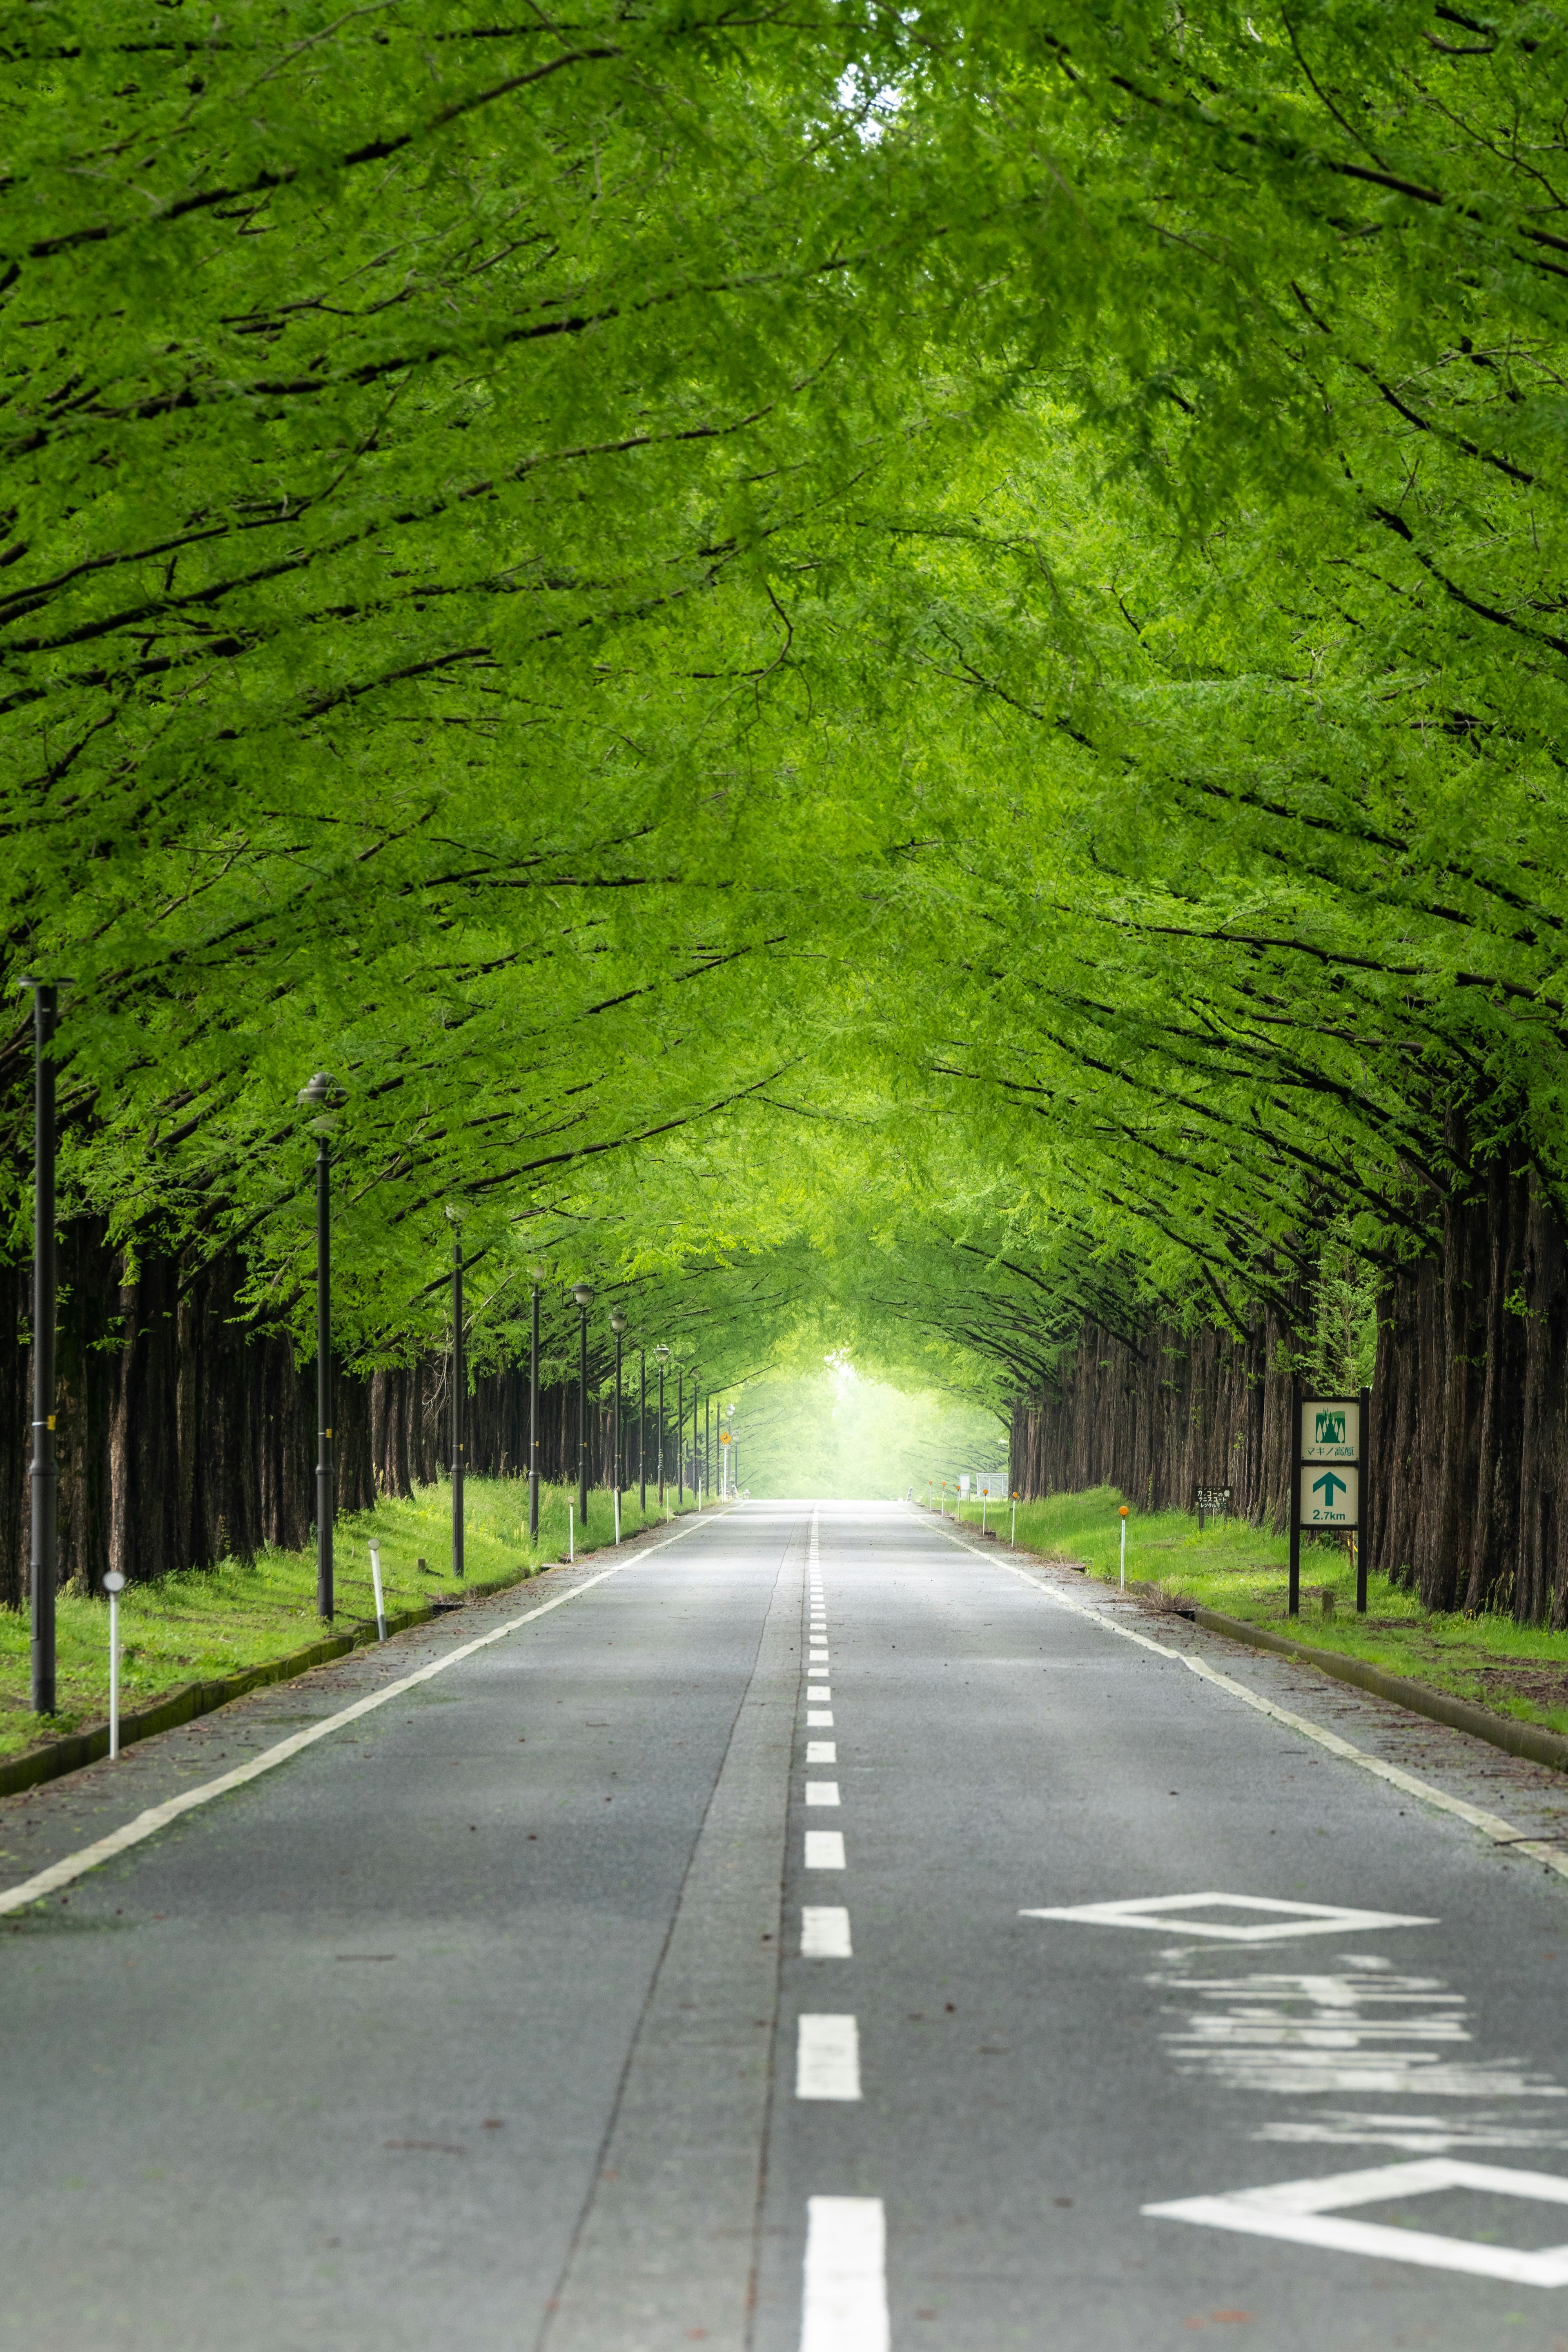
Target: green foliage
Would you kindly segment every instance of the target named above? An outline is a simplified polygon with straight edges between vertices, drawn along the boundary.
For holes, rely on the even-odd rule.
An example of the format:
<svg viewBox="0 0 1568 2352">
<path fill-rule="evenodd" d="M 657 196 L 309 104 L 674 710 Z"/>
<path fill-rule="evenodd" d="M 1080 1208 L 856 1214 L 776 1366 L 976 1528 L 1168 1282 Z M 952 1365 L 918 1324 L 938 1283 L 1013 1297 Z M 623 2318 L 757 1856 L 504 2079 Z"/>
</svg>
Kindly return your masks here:
<svg viewBox="0 0 1568 2352">
<path fill-rule="evenodd" d="M 309 1151 L 294 1091 L 314 1067 L 338 1076 L 338 1318 L 363 1363 L 441 1343 L 447 1205 L 462 1209 L 479 1367 L 517 1355 L 532 1264 L 550 1270 L 547 1371 L 571 1361 L 563 1284 L 585 1270 L 713 1390 L 847 1349 L 863 1373 L 994 1411 L 1044 1382 L 1086 1314 L 1122 1329 L 1154 1312 L 1237 1326 L 1267 1301 L 1336 1381 L 1365 1373 L 1373 1289 L 1507 1151 L 1565 1209 L 1564 402 L 1563 19 L 1545 6 L 1469 20 L 1361 0 L 1194 21 L 1151 0 L 753 15 L 657 5 L 502 23 L 460 0 L 343 13 L 308 0 L 89 9 L 59 0 L 7 33 L 4 415 L 10 505 L 1 585 L 5 970 L 67 972 L 65 1189 L 127 1246 L 244 1247 L 257 1305 L 308 1343 Z M 14 1235 L 25 1222 L 26 1036 L 0 1047 Z"/>
</svg>

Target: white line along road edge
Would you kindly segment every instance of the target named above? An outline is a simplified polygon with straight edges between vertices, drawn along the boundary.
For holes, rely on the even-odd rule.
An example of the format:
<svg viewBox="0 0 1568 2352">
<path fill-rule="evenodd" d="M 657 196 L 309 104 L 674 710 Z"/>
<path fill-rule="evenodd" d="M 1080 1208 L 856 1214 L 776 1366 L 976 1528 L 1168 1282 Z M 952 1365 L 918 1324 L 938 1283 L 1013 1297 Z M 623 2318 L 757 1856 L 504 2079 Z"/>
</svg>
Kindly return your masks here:
<svg viewBox="0 0 1568 2352">
<path fill-rule="evenodd" d="M 931 1530 L 973 1557 L 1006 1569 L 1052 1604 L 1172 1661 L 1334 1754 L 1428 1804 L 1462 1820 L 1497 1843 L 1538 1861 L 1568 1878 L 1568 1849 L 1522 1835 L 1508 1822 L 1352 1745 L 1342 1738 L 1274 1703 L 1188 1653 L 1173 1649 L 1117 1622 L 1107 1610 L 1093 1608 L 1053 1590 L 1028 1570 L 1005 1560 L 994 1561 L 962 1538 L 942 1528 Z"/>
<path fill-rule="evenodd" d="M 629 1559 L 618 1561 L 563 1593 L 527 1612 L 268 1749 L 247 1763 L 143 1812 L 109 1835 L 0 1894 L 0 1916 L 23 1908 L 79 1878 L 92 1869 L 141 1843 L 192 1810 L 264 1774 L 342 1727 L 396 1698 L 610 1578 L 635 1566 L 711 1520 L 694 1518 L 689 1526 Z"/>
</svg>

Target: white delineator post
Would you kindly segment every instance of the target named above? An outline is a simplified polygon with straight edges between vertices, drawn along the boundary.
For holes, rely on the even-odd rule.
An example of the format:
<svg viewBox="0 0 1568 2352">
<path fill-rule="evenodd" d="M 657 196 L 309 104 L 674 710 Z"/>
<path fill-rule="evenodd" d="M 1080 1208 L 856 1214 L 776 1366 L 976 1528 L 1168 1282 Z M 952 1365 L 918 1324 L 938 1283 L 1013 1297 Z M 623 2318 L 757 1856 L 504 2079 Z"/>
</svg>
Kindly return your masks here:
<svg viewBox="0 0 1568 2352">
<path fill-rule="evenodd" d="M 1016 1507 L 1017 1499 L 1016 1493 L 1012 1496 L 1011 1504 L 1010 1548 L 1016 1548 Z"/>
<path fill-rule="evenodd" d="M 119 1596 L 126 1581 L 122 1574 L 110 1570 L 103 1579 L 103 1588 L 108 1594 L 110 1602 L 110 1692 L 109 1713 L 109 1756 L 112 1759 L 117 1758 L 120 1750 L 119 1729 L 120 1641 L 118 1618 Z"/>
<path fill-rule="evenodd" d="M 621 1514 L 620 1495 L 617 1487 L 614 1494 L 614 1509 L 615 1541 L 617 1546 L 621 1541 Z"/>
<path fill-rule="evenodd" d="M 1125 1591 L 1126 1523 L 1128 1515 L 1128 1507 L 1124 1505 L 1120 1507 L 1120 1525 L 1121 1528 L 1120 1549 L 1120 1581 L 1121 1589 Z"/>
<path fill-rule="evenodd" d="M 384 1643 L 387 1639 L 378 1544 L 373 1542 L 369 1546 L 378 1641 Z"/>
<path fill-rule="evenodd" d="M 568 1503 L 569 1541 L 569 1563 L 574 1561 L 574 1504 L 569 1498 Z"/>
</svg>

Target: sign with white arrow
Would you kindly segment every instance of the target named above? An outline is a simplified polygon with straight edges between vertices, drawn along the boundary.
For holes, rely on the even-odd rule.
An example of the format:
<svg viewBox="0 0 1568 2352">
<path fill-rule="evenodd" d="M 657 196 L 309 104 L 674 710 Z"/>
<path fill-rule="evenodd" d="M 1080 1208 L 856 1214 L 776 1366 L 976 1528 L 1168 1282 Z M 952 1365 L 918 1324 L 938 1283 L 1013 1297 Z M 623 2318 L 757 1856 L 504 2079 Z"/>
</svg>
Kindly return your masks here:
<svg viewBox="0 0 1568 2352">
<path fill-rule="evenodd" d="M 1300 1523 L 1303 1528 L 1352 1528 L 1359 1526 L 1359 1467 L 1352 1463 L 1310 1461 L 1300 1466 Z"/>
</svg>

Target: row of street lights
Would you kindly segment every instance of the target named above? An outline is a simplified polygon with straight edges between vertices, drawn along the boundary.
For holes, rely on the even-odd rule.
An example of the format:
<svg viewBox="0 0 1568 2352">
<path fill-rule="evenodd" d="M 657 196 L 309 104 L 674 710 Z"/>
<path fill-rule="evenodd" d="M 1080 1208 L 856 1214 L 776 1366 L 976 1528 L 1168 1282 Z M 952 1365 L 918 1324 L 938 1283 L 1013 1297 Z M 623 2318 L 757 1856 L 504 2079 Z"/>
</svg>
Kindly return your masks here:
<svg viewBox="0 0 1568 2352">
<path fill-rule="evenodd" d="M 31 1699 L 35 1714 L 53 1715 L 57 1705 L 58 1463 L 56 1454 L 56 1066 L 52 1049 L 58 1023 L 58 984 L 27 974 L 20 983 L 35 992 L 35 1173 L 32 1454 L 29 1472 L 30 1512 L 29 1574 Z M 317 1139 L 317 1413 L 316 1515 L 318 1614 L 329 1622 L 334 1615 L 333 1532 L 335 1496 L 331 1349 L 331 1140 L 342 1095 L 328 1073 L 317 1072 L 299 1092 L 297 1101 L 315 1114 L 309 1124 Z M 454 1577 L 464 1577 L 465 1358 L 463 1247 L 456 1211 L 447 1210 L 453 1220 L 451 1444 Z M 549 1269 L 533 1267 L 530 1377 L 529 1535 L 537 1543 L 540 1520 L 539 1423 L 540 1303 Z M 585 1280 L 572 1288 L 580 1313 L 578 1516 L 586 1524 L 588 1488 L 587 1317 L 595 1291 Z M 609 1318 L 616 1349 L 612 1467 L 617 1493 L 622 1475 L 622 1349 L 627 1318 L 617 1306 Z M 639 1351 L 638 1457 L 641 1506 L 646 1512 L 646 1349 Z M 664 1498 L 664 1373 L 671 1350 L 662 1343 L 653 1350 L 658 1363 L 659 1500 Z M 677 1454 L 684 1442 L 683 1397 Z M 678 1461 L 682 1501 L 685 1463 Z"/>
</svg>

